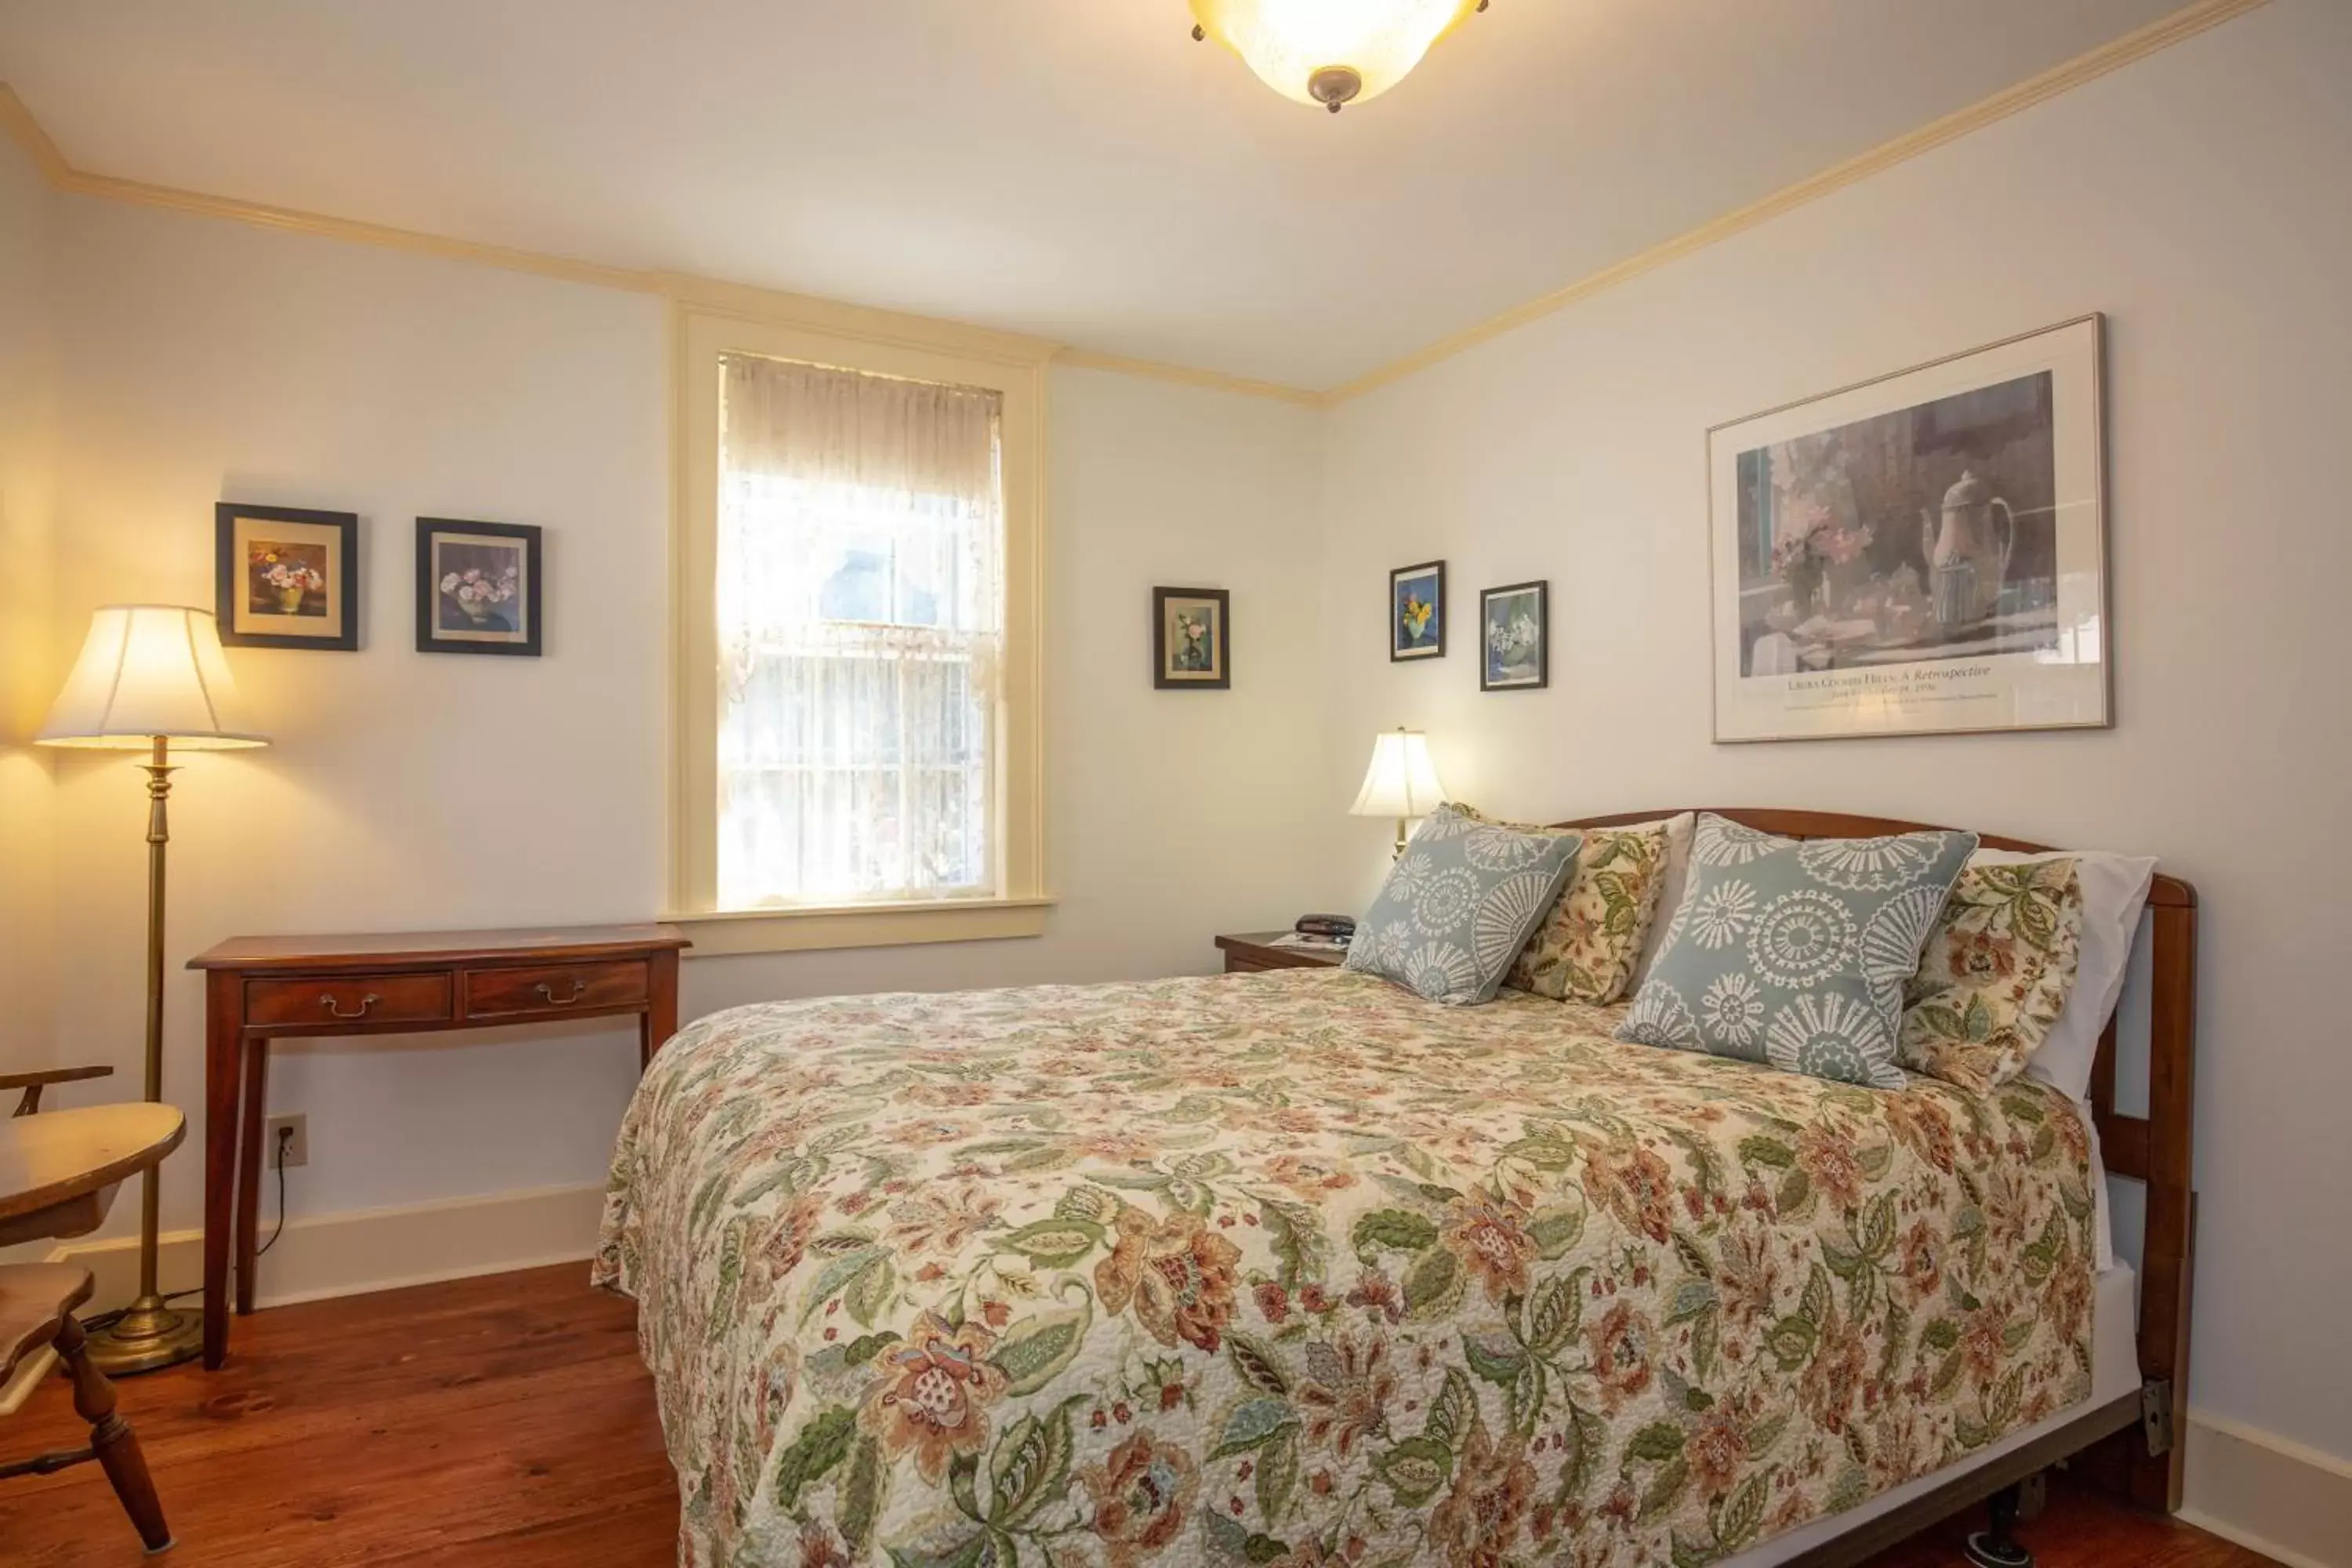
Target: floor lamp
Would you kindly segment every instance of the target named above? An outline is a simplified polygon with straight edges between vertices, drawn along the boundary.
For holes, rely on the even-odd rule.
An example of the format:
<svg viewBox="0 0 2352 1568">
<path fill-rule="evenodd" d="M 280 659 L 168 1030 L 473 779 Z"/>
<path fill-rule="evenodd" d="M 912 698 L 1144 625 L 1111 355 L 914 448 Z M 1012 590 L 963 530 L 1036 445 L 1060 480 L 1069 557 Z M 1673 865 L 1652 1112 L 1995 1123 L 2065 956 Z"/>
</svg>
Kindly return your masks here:
<svg viewBox="0 0 2352 1568">
<path fill-rule="evenodd" d="M 128 605 L 98 608 L 80 655 L 36 742 L 59 747 L 147 751 L 150 801 L 144 1099 L 162 1101 L 163 944 L 170 749 L 225 749 L 265 745 L 268 739 L 254 731 L 229 671 L 212 613 L 177 605 Z M 151 1164 L 142 1176 L 139 1296 L 109 1328 L 89 1337 L 90 1358 L 110 1374 L 144 1372 L 191 1359 L 202 1349 L 202 1311 L 173 1308 L 161 1293 L 158 1279 L 159 1187 L 157 1167 Z"/>
</svg>

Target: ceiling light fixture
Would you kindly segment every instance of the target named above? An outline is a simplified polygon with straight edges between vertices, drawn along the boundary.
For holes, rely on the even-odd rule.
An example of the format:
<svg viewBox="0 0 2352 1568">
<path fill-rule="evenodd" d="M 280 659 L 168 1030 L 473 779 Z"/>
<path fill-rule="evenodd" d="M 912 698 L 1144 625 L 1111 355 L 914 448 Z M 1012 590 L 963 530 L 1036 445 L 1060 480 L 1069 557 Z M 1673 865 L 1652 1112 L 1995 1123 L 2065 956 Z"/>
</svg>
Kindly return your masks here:
<svg viewBox="0 0 2352 1568">
<path fill-rule="evenodd" d="M 1474 13 L 1486 11 L 1488 0 L 1191 0 L 1196 41 L 1213 37 L 1233 49 L 1267 86 L 1301 103 L 1322 104 L 1334 114 L 1349 102 L 1370 100 L 1402 80 L 1436 43 Z"/>
</svg>

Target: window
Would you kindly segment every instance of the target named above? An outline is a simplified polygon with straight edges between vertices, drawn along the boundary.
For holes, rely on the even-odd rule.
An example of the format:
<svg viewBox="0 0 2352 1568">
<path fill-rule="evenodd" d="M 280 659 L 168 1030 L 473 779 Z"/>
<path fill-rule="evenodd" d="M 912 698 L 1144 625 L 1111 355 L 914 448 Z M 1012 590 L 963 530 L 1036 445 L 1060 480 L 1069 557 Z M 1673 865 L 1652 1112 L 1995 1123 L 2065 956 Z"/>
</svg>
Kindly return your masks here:
<svg viewBox="0 0 2352 1568">
<path fill-rule="evenodd" d="M 680 688 L 677 901 L 702 952 L 1035 934 L 1044 920 L 1037 794 L 1034 471 L 1037 370 L 688 313 L 681 320 Z"/>
<path fill-rule="evenodd" d="M 992 763 L 1003 609 L 999 394 L 734 353 L 721 358 L 717 606 L 719 649 L 718 898 L 722 909 L 993 893 Z"/>
</svg>

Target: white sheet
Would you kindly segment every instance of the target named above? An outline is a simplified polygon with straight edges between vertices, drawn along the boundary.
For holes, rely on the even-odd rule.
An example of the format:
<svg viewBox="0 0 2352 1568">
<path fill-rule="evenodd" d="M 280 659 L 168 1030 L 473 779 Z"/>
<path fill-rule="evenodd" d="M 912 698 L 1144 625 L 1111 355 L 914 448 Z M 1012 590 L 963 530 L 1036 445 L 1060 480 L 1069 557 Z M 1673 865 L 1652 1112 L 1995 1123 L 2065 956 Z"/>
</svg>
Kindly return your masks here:
<svg viewBox="0 0 2352 1568">
<path fill-rule="evenodd" d="M 2140 1384 L 2136 1341 L 2137 1311 L 2136 1277 L 2128 1265 L 2119 1262 L 2098 1274 L 2095 1281 L 2093 1386 L 2089 1400 L 2034 1425 L 2018 1429 L 1968 1460 L 1928 1474 L 1879 1495 L 1847 1513 L 1816 1521 L 1723 1562 L 1717 1568 L 1769 1568 L 1853 1530 L 1859 1523 L 1879 1516 L 1946 1482 L 2015 1449 L 2085 1412 L 2137 1389 Z"/>
</svg>

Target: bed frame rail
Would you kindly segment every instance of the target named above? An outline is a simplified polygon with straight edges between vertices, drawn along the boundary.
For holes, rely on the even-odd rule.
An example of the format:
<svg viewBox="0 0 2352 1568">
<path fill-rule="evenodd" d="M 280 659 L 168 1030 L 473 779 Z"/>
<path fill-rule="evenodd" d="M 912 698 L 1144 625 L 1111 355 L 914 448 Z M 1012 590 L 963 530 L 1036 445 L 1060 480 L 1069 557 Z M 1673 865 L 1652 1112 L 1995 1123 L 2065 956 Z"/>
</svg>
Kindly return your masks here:
<svg viewBox="0 0 2352 1568">
<path fill-rule="evenodd" d="M 2088 1458 L 2083 1468 L 2095 1481 L 2144 1507 L 2172 1513 L 2181 1507 L 2196 1211 L 2192 1177 L 2193 1084 L 2197 904 L 2194 888 L 2176 878 L 2158 876 L 2147 900 L 2153 943 L 2149 1022 L 2148 1110 L 2146 1118 L 2118 1112 L 2115 1107 L 2118 1027 L 2111 1017 L 2101 1038 L 2091 1085 L 2091 1103 L 2108 1173 L 2140 1180 L 2146 1186 L 2137 1344 L 2144 1387 L 2141 1442 L 2123 1433 Z"/>
<path fill-rule="evenodd" d="M 2198 894 L 2187 881 L 2158 874 L 2147 903 L 2153 940 L 2149 989 L 2148 1107 L 2144 1118 L 2115 1110 L 2118 1031 L 2112 1017 L 2100 1039 L 2089 1092 L 2107 1173 L 2146 1184 L 2137 1350 L 2144 1384 L 2140 1395 L 2091 1410 L 2015 1452 L 1966 1473 L 1873 1523 L 1910 1533 L 2063 1459 L 2092 1484 L 2149 1510 L 2174 1513 L 2181 1505 L 2196 1209 L 2191 1176 Z M 1796 838 L 1863 837 L 1936 829 L 1929 824 L 1837 813 L 1771 808 L 1683 807 L 1621 813 L 1553 825 L 1567 827 L 1608 827 L 1653 821 L 1690 809 L 1706 810 L 1757 829 Z M 1900 1535 L 1866 1528 L 1801 1556 L 1790 1568 L 1827 1568 L 1856 1561 Z M 2059 853 L 2047 845 L 1982 833 L 1983 847 L 2028 853 Z"/>
</svg>

